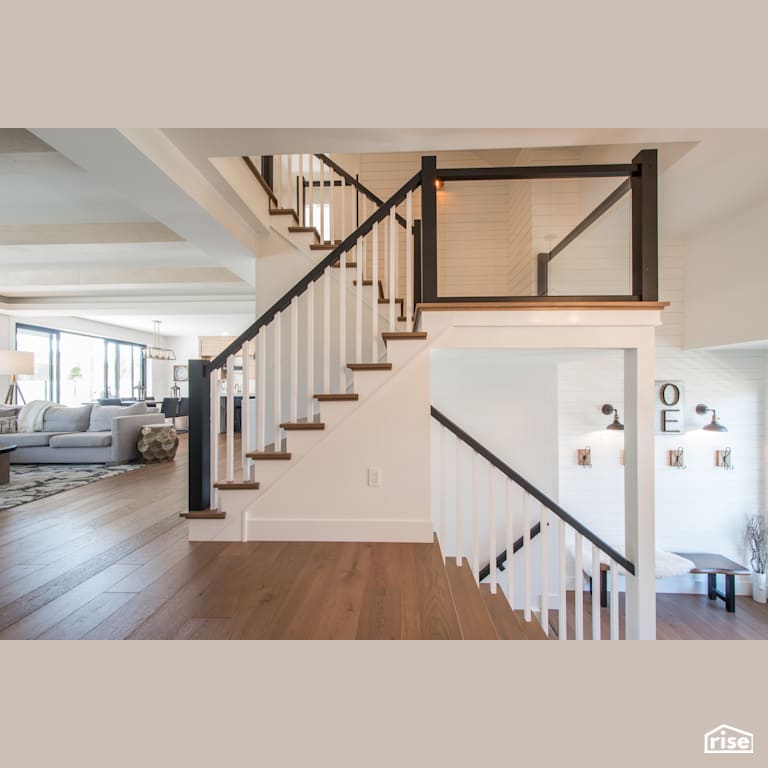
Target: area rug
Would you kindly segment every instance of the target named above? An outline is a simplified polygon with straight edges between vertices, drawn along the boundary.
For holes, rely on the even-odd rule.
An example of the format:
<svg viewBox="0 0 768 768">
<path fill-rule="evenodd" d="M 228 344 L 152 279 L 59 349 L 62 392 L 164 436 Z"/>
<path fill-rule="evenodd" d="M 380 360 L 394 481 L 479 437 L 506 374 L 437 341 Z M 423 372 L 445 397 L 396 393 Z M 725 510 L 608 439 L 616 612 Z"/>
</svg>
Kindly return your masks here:
<svg viewBox="0 0 768 768">
<path fill-rule="evenodd" d="M 45 464 L 11 464 L 11 482 L 6 485 L 0 485 L 0 510 L 8 509 L 46 497 L 79 487 L 100 480 L 144 468 L 143 464 L 106 466 L 101 464 L 67 465 Z"/>
</svg>

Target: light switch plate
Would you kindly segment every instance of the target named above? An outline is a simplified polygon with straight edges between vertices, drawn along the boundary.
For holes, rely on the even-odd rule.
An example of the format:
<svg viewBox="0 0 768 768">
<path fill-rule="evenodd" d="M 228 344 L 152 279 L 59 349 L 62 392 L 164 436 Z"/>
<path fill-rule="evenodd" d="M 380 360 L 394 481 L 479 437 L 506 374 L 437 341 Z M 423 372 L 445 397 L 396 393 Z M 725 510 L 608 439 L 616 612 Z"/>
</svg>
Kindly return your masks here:
<svg viewBox="0 0 768 768">
<path fill-rule="evenodd" d="M 368 467 L 368 486 L 377 488 L 381 487 L 381 472 L 380 468 L 376 467 Z"/>
</svg>

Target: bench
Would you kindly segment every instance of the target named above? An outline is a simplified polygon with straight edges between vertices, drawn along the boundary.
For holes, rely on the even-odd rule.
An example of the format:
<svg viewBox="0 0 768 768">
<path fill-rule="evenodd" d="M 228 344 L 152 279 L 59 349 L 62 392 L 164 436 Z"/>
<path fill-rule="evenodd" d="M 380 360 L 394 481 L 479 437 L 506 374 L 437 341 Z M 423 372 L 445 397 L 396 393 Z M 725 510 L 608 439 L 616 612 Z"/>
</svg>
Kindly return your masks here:
<svg viewBox="0 0 768 768">
<path fill-rule="evenodd" d="M 708 578 L 708 596 L 710 600 L 721 599 L 725 602 L 726 612 L 735 613 L 735 575 L 749 575 L 750 571 L 743 566 L 721 555 L 712 553 L 694 553 L 680 552 L 674 553 L 693 562 L 695 567 L 691 569 L 689 573 L 700 574 L 706 574 Z M 608 607 L 608 565 L 601 562 L 600 571 L 600 607 Z M 723 575 L 725 579 L 725 593 L 717 589 L 717 575 Z M 592 591 L 592 577 L 589 578 L 590 592 Z"/>
</svg>

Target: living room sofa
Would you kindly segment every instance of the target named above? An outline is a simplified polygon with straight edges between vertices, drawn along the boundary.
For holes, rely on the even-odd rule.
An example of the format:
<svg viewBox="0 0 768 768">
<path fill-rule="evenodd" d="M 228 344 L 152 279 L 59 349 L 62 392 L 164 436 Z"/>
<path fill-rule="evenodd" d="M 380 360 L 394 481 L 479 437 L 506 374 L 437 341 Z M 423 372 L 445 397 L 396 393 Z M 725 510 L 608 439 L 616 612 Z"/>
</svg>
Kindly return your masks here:
<svg viewBox="0 0 768 768">
<path fill-rule="evenodd" d="M 0 445 L 16 445 L 17 449 L 10 454 L 11 463 L 43 463 L 47 464 L 100 463 L 110 464 L 125 463 L 138 458 L 137 445 L 141 426 L 164 423 L 165 419 L 162 414 L 148 413 L 146 403 L 137 403 L 129 406 L 104 406 L 87 404 L 79 407 L 51 406 L 44 412 L 41 430 L 30 432 L 0 431 Z M 15 415 L 17 420 L 20 407 L 0 407 L 0 418 L 12 424 Z"/>
</svg>

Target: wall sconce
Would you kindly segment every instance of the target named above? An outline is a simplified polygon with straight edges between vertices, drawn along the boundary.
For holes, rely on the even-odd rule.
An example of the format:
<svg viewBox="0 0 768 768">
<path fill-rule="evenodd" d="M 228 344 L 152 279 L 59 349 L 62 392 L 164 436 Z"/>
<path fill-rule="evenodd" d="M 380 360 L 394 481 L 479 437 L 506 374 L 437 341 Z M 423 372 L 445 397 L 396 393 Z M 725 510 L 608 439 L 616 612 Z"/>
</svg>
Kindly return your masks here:
<svg viewBox="0 0 768 768">
<path fill-rule="evenodd" d="M 578 449 L 578 462 L 579 466 L 586 468 L 592 468 L 591 457 L 591 447 L 587 446 L 586 448 L 582 449 Z"/>
<path fill-rule="evenodd" d="M 604 404 L 601 409 L 603 414 L 608 415 L 614 414 L 613 421 L 605 428 L 609 430 L 624 430 L 624 425 L 620 421 L 618 412 L 614 406 L 609 404 Z"/>
<path fill-rule="evenodd" d="M 435 189 L 439 191 L 443 189 L 444 187 L 444 180 L 440 179 L 441 178 L 436 178 L 435 181 Z"/>
<path fill-rule="evenodd" d="M 668 458 L 669 466 L 678 469 L 686 469 L 686 466 L 684 462 L 684 449 L 680 447 L 675 450 L 668 450 Z"/>
<path fill-rule="evenodd" d="M 723 450 L 716 450 L 716 466 L 728 470 L 733 470 L 734 468 L 732 464 L 732 455 L 731 448 L 728 447 Z"/>
<path fill-rule="evenodd" d="M 726 427 L 719 423 L 717 417 L 715 409 L 710 408 L 703 404 L 698 404 L 696 407 L 696 413 L 702 415 L 706 414 L 706 413 L 711 411 L 712 415 L 710 423 L 701 428 L 706 431 L 724 432 L 728 431 Z"/>
</svg>

